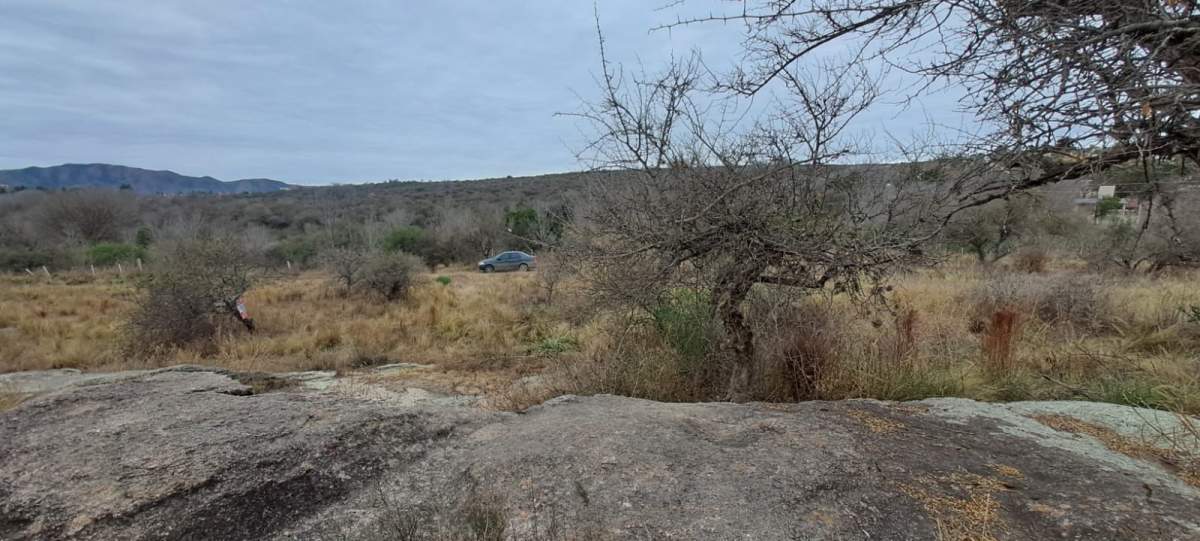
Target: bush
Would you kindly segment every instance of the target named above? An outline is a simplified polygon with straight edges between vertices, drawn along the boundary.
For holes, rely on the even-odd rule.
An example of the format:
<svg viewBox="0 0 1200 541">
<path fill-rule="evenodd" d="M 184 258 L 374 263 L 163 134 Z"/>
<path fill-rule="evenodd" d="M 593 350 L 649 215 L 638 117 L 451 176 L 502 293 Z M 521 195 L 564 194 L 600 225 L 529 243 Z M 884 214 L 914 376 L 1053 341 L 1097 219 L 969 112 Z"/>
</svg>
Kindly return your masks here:
<svg viewBox="0 0 1200 541">
<path fill-rule="evenodd" d="M 26 269 L 37 269 L 43 266 L 52 267 L 57 267 L 69 260 L 68 254 L 52 249 L 38 249 L 16 248 L 10 249 L 0 248 L 0 269 L 15 272 L 20 272 Z"/>
<path fill-rule="evenodd" d="M 137 245 L 118 243 L 100 243 L 92 246 L 88 249 L 86 257 L 88 262 L 97 265 L 108 266 L 115 265 L 119 263 L 127 263 L 134 262 L 139 259 L 145 259 L 146 255 L 145 249 Z"/>
<path fill-rule="evenodd" d="M 685 359 L 693 363 L 701 363 L 712 348 L 714 331 L 714 309 L 711 296 L 708 292 L 679 288 L 665 294 L 651 313 L 656 328 L 663 339 Z"/>
<path fill-rule="evenodd" d="M 434 280 L 443 286 L 448 286 L 453 281 L 449 276 L 439 276 Z"/>
<path fill-rule="evenodd" d="M 251 271 L 247 256 L 239 243 L 230 239 L 207 238 L 176 242 L 157 254 L 156 260 L 145 279 L 138 284 L 141 297 L 127 324 L 128 346 L 135 353 L 152 353 L 167 348 L 187 346 L 211 340 L 216 334 L 221 319 L 237 321 L 237 301 L 251 286 Z"/>
<path fill-rule="evenodd" d="M 1062 274 L 1050 276 L 1003 275 L 989 281 L 972 293 L 969 300 L 974 306 L 976 311 L 975 326 L 989 319 L 999 311 L 1013 311 L 1032 316 L 1047 324 L 1064 324 L 1086 329 L 1093 329 L 1103 325 L 1106 309 L 1100 290 L 1099 278 L 1091 275 Z"/>
<path fill-rule="evenodd" d="M 370 257 L 368 251 L 363 248 L 354 246 L 329 248 L 321 252 L 321 257 L 322 266 L 333 274 L 335 279 L 342 284 L 347 291 L 356 287 Z"/>
<path fill-rule="evenodd" d="M 369 295 L 389 302 L 403 298 L 407 295 L 413 280 L 413 275 L 424 270 L 424 265 L 419 257 L 405 253 L 380 253 L 370 256 L 365 262 L 357 288 Z"/>
<path fill-rule="evenodd" d="M 304 267 L 308 267 L 316 261 L 319 252 L 317 239 L 307 236 L 299 236 L 285 239 L 271 247 L 268 251 L 267 255 L 269 259 L 278 264 L 285 264 L 289 262 Z"/>
<path fill-rule="evenodd" d="M 1019 251 L 1016 255 L 1013 262 L 1013 268 L 1021 272 L 1030 273 L 1045 273 L 1049 261 L 1049 255 L 1044 248 L 1036 247 L 1028 247 Z"/>
<path fill-rule="evenodd" d="M 431 242 L 423 228 L 415 226 L 404 226 L 393 230 L 384 237 L 380 245 L 386 252 L 403 252 L 424 256 L 429 249 Z"/>
</svg>

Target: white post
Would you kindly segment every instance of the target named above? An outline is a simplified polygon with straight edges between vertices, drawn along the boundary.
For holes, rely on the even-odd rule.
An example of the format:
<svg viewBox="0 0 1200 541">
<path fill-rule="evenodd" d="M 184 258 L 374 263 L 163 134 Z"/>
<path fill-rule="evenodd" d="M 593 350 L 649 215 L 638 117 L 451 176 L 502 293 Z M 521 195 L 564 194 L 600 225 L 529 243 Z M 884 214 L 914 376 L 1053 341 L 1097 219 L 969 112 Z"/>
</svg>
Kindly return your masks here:
<svg viewBox="0 0 1200 541">
<path fill-rule="evenodd" d="M 25 270 L 29 275 L 33 276 L 34 274 L 30 269 L 26 268 Z"/>
<path fill-rule="evenodd" d="M 138 271 L 141 272 L 143 269 L 142 262 L 141 258 L 137 258 Z"/>
<path fill-rule="evenodd" d="M 291 271 L 292 269 L 292 264 L 290 260 L 287 260 L 286 262 L 288 270 Z"/>
<path fill-rule="evenodd" d="M 96 273 L 95 269 L 94 264 L 90 264 L 91 275 L 94 277 L 95 277 Z"/>
<path fill-rule="evenodd" d="M 50 277 L 51 275 L 48 269 L 44 264 L 42 267 L 42 268 L 47 277 Z"/>
<path fill-rule="evenodd" d="M 123 268 L 121 264 L 117 262 L 119 273 L 123 275 Z"/>
</svg>

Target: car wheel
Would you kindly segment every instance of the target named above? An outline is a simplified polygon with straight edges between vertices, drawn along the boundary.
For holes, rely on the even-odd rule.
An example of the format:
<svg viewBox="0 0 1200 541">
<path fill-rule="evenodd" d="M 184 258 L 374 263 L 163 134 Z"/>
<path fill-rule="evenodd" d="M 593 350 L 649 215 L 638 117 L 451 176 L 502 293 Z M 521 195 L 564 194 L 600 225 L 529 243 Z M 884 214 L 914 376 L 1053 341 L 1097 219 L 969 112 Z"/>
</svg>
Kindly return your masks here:
<svg viewBox="0 0 1200 541">
<path fill-rule="evenodd" d="M 528 265 L 524 263 L 521 263 L 519 267 L 520 271 L 525 272 L 529 271 L 530 269 Z"/>
<path fill-rule="evenodd" d="M 485 273 L 490 273 L 494 271 L 494 267 L 492 265 L 488 265 L 483 267 L 482 271 Z"/>
</svg>

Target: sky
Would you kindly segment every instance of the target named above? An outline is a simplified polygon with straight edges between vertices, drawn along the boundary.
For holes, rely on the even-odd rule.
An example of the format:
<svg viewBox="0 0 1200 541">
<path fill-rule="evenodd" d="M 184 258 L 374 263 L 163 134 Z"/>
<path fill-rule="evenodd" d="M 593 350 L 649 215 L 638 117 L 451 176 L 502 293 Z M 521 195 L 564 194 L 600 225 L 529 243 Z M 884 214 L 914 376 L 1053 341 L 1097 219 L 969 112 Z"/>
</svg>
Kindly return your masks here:
<svg viewBox="0 0 1200 541">
<path fill-rule="evenodd" d="M 586 141 L 587 126 L 566 115 L 598 95 L 599 54 L 594 7 L 604 32 L 610 57 L 626 65 L 653 68 L 697 48 L 719 70 L 737 58 L 740 29 L 733 25 L 709 24 L 651 33 L 650 28 L 684 15 L 729 9 L 729 2 L 692 0 L 681 5 L 658 0 L 556 0 L 419 2 L 404 0 L 303 1 L 295 0 L 5 0 L 0 3 L 0 169 L 75 163 L 112 163 L 223 179 L 270 178 L 301 184 L 481 178 L 569 171 L 586 168 L 575 156 Z M 854 128 L 871 137 L 922 131 L 925 123 L 961 124 L 952 94 L 935 95 L 908 107 L 884 106 L 864 115 Z"/>
</svg>

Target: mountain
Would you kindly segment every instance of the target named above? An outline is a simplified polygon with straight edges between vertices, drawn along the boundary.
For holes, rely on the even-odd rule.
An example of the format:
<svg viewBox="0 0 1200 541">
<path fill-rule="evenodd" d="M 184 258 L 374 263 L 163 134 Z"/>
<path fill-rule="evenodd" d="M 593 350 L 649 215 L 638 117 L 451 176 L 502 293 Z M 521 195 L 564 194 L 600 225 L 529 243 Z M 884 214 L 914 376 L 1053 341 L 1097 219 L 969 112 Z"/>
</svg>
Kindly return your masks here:
<svg viewBox="0 0 1200 541">
<path fill-rule="evenodd" d="M 289 189 L 291 185 L 271 179 L 246 179 L 226 182 L 208 176 L 200 177 L 185 176 L 171 171 L 159 171 L 107 164 L 66 164 L 52 167 L 33 167 L 11 170 L 0 170 L 0 185 L 33 189 L 39 188 L 52 190 L 83 187 L 104 187 L 116 189 L 127 185 L 137 193 L 152 194 L 214 193 L 223 194 L 273 192 Z"/>
</svg>

